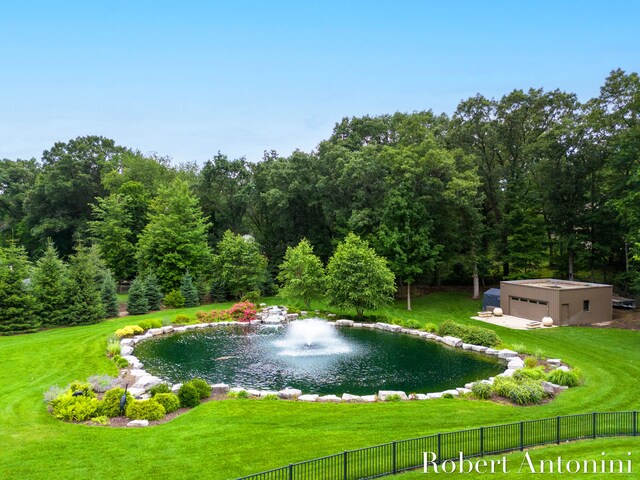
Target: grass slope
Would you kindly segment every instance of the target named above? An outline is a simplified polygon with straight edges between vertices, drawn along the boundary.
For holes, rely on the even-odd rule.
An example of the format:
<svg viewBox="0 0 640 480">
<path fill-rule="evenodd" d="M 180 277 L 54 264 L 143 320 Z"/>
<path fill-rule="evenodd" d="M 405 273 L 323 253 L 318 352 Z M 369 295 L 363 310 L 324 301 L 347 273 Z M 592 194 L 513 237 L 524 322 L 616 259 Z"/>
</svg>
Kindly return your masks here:
<svg viewBox="0 0 640 480">
<path fill-rule="evenodd" d="M 56 329 L 28 335 L 0 338 L 0 478 L 53 479 L 73 477 L 135 479 L 162 472 L 174 479 L 188 479 L 201 476 L 217 479 L 230 478 L 349 449 L 437 432 L 551 416 L 596 411 L 640 409 L 640 332 L 583 328 L 563 328 L 540 331 L 515 331 L 492 326 L 507 344 L 521 343 L 543 349 L 549 357 L 558 357 L 582 370 L 586 378 L 585 385 L 565 392 L 547 406 L 515 407 L 465 399 L 452 399 L 382 404 L 311 404 L 280 401 L 234 400 L 207 403 L 161 426 L 143 429 L 113 429 L 61 423 L 48 414 L 41 396 L 52 384 L 64 385 L 77 378 L 82 380 L 95 373 L 116 374 L 116 368 L 105 358 L 106 337 L 122 326 L 135 322 L 131 317 L 111 320 L 92 326 Z M 404 312 L 402 302 L 380 313 L 437 324 L 449 318 L 464 323 L 477 323 L 467 317 L 478 309 L 478 304 L 457 293 L 439 293 L 416 299 L 413 312 Z M 136 320 L 198 310 L 192 309 L 135 317 Z"/>
</svg>

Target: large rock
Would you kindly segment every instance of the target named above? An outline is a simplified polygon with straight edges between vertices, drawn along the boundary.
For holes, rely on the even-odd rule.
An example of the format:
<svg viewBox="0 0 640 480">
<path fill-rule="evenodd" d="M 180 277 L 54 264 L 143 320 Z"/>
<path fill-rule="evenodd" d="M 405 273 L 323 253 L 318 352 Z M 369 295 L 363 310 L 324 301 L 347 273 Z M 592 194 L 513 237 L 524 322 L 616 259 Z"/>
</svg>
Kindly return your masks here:
<svg viewBox="0 0 640 480">
<path fill-rule="evenodd" d="M 472 345 L 472 351 L 483 353 L 487 351 L 485 350 L 488 350 L 488 347 L 484 346 L 476 345 Z"/>
<path fill-rule="evenodd" d="M 445 395 L 459 396 L 459 393 L 457 389 L 452 389 L 444 391 L 442 393 L 443 397 Z"/>
<path fill-rule="evenodd" d="M 147 391 L 143 388 L 133 387 L 129 388 L 127 390 L 134 398 L 140 396 L 141 396 Z"/>
<path fill-rule="evenodd" d="M 229 389 L 229 393 L 237 394 L 244 391 L 245 391 L 246 393 L 247 389 L 241 386 L 237 387 L 233 387 Z"/>
<path fill-rule="evenodd" d="M 509 368 L 502 373 L 497 376 L 504 377 L 509 377 L 513 376 L 513 375 L 517 369 L 515 369 Z"/>
<path fill-rule="evenodd" d="M 162 328 L 154 328 L 147 330 L 147 334 L 153 336 L 155 336 L 162 335 L 164 332 Z"/>
<path fill-rule="evenodd" d="M 416 329 L 409 329 L 407 333 L 411 335 L 417 336 L 421 336 L 420 335 L 422 332 Z"/>
<path fill-rule="evenodd" d="M 472 344 L 463 343 L 462 345 L 462 349 L 465 350 L 472 350 L 473 346 Z"/>
<path fill-rule="evenodd" d="M 518 353 L 514 351 L 507 349 L 503 349 L 498 352 L 498 358 L 503 359 L 507 359 L 511 358 L 519 356 L 518 355 Z"/>
<path fill-rule="evenodd" d="M 427 399 L 434 399 L 441 398 L 443 394 L 442 392 L 437 392 L 433 393 L 428 393 L 427 395 Z"/>
<path fill-rule="evenodd" d="M 174 327 L 170 325 L 168 326 L 166 326 L 162 327 L 162 332 L 165 334 L 171 333 L 174 331 Z"/>
<path fill-rule="evenodd" d="M 149 425 L 149 421 L 147 420 L 132 420 L 134 421 L 130 421 L 127 425 L 127 427 L 145 427 Z"/>
<path fill-rule="evenodd" d="M 134 349 L 130 346 L 121 346 L 121 351 L 120 355 L 123 356 L 128 356 L 132 354 L 133 354 Z"/>
<path fill-rule="evenodd" d="M 555 395 L 554 383 L 553 385 L 552 383 L 545 381 L 544 381 L 540 383 L 546 395 L 552 396 Z"/>
<path fill-rule="evenodd" d="M 407 400 L 408 398 L 405 392 L 403 391 L 379 391 L 378 393 L 378 397 L 381 401 L 385 401 L 391 396 L 397 396 L 402 400 Z"/>
<path fill-rule="evenodd" d="M 459 338 L 451 336 L 446 336 L 442 337 L 442 343 L 443 343 L 452 347 L 461 347 L 463 343 L 463 341 Z"/>
<path fill-rule="evenodd" d="M 316 402 L 320 396 L 316 394 L 306 394 L 304 395 L 300 395 L 297 399 L 298 401 L 309 402 Z"/>
<path fill-rule="evenodd" d="M 326 395 L 318 398 L 317 402 L 334 403 L 338 403 L 342 401 L 342 399 L 341 398 L 336 396 L 337 395 Z"/>
<path fill-rule="evenodd" d="M 259 392 L 259 396 L 262 398 L 263 398 L 269 395 L 274 395 L 278 396 L 278 392 L 273 390 L 263 390 Z"/>
<path fill-rule="evenodd" d="M 509 362 L 507 366 L 508 369 L 519 369 L 524 368 L 524 364 L 523 360 L 518 357 L 511 360 Z"/>
<path fill-rule="evenodd" d="M 278 392 L 278 396 L 283 399 L 293 399 L 300 396 L 302 393 L 302 391 L 298 389 L 290 388 L 286 388 Z"/>
<path fill-rule="evenodd" d="M 181 383 L 176 383 L 178 384 L 174 384 L 171 388 L 171 390 L 173 393 L 177 393 L 177 391 L 181 388 L 183 384 Z"/>
<path fill-rule="evenodd" d="M 120 340 L 120 343 L 121 347 L 124 346 L 132 345 L 134 342 L 132 338 L 124 338 Z"/>
<path fill-rule="evenodd" d="M 499 351 L 491 348 L 487 348 L 484 352 L 485 354 L 494 356 L 498 356 Z"/>
<path fill-rule="evenodd" d="M 354 325 L 354 321 L 346 319 L 340 319 L 335 321 L 335 325 L 338 327 L 351 327 Z"/>
<path fill-rule="evenodd" d="M 363 395 L 362 397 L 361 395 L 361 400 L 366 403 L 371 403 L 376 402 L 377 398 L 376 395 Z"/>
<path fill-rule="evenodd" d="M 416 400 L 426 400 L 428 399 L 428 395 L 426 394 L 414 394 L 413 397 Z"/>
<path fill-rule="evenodd" d="M 356 395 L 348 394 L 350 393 L 344 393 L 342 396 L 342 401 L 349 402 L 359 402 L 361 401 L 361 397 Z"/>
<path fill-rule="evenodd" d="M 471 393 L 471 390 L 472 389 L 459 387 L 455 389 L 460 393 L 458 394 L 462 395 Z"/>
<path fill-rule="evenodd" d="M 361 323 L 354 322 L 352 326 L 354 328 L 362 328 L 363 326 L 363 324 Z"/>
<path fill-rule="evenodd" d="M 143 388 L 148 389 L 157 384 L 162 383 L 162 379 L 152 375 L 146 375 L 137 379 L 133 387 Z"/>
<path fill-rule="evenodd" d="M 261 397 L 261 391 L 256 389 L 247 389 L 247 393 L 249 397 Z"/>
<path fill-rule="evenodd" d="M 549 365 L 554 366 L 558 366 L 562 364 L 561 359 L 547 359 L 546 362 Z"/>
</svg>

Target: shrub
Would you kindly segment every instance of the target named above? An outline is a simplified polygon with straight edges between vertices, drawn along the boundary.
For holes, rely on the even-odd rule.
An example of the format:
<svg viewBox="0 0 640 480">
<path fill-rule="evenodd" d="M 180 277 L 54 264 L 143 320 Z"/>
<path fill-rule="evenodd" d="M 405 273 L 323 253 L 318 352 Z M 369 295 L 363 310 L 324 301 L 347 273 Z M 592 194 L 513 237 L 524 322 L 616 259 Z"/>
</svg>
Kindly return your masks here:
<svg viewBox="0 0 640 480">
<path fill-rule="evenodd" d="M 99 410 L 99 414 L 111 418 L 120 416 L 120 401 L 122 396 L 125 392 L 125 389 L 118 387 L 108 390 L 104 395 Z M 127 391 L 127 397 L 126 405 L 135 402 L 134 397 Z"/>
<path fill-rule="evenodd" d="M 464 331 L 463 329 L 463 325 L 458 324 L 450 320 L 447 320 L 441 324 L 438 328 L 438 334 L 441 336 L 452 336 L 460 338 L 462 337 Z"/>
<path fill-rule="evenodd" d="M 524 364 L 526 368 L 534 368 L 538 365 L 538 361 L 537 358 L 530 356 L 528 357 L 526 357 L 524 361 Z"/>
<path fill-rule="evenodd" d="M 96 398 L 82 395 L 73 397 L 71 390 L 52 400 L 53 414 L 59 419 L 67 421 L 84 421 L 96 416 L 100 403 Z"/>
<path fill-rule="evenodd" d="M 254 304 L 247 301 L 234 304 L 228 311 L 228 312 L 232 319 L 241 322 L 248 322 L 255 319 L 257 311 Z"/>
<path fill-rule="evenodd" d="M 268 400 L 270 401 L 279 400 L 279 396 L 276 394 L 271 393 L 266 395 L 263 398 L 263 400 Z"/>
<path fill-rule="evenodd" d="M 127 405 L 126 410 L 126 415 L 129 419 L 136 420 L 150 420 L 150 421 L 162 419 L 166 413 L 164 407 L 154 399 L 149 399 L 140 401 L 135 400 Z"/>
<path fill-rule="evenodd" d="M 507 377 L 497 377 L 494 382 L 493 387 L 494 392 L 500 396 L 507 398 L 518 405 L 535 404 L 539 403 L 544 398 L 545 394 L 543 389 L 539 381 L 529 379 L 517 380 Z"/>
<path fill-rule="evenodd" d="M 158 394 L 163 393 L 171 393 L 171 389 L 168 384 L 164 383 L 160 383 L 160 384 L 155 385 L 149 389 L 149 394 L 153 397 L 154 397 Z"/>
<path fill-rule="evenodd" d="M 557 385 L 572 387 L 579 386 L 582 382 L 582 376 L 580 372 L 576 369 L 567 371 L 562 369 L 555 369 L 548 374 L 547 379 L 548 381 Z"/>
<path fill-rule="evenodd" d="M 185 303 L 185 299 L 182 293 L 178 290 L 174 290 L 165 295 L 163 302 L 164 306 L 168 308 L 180 308 L 184 307 Z"/>
<path fill-rule="evenodd" d="M 519 381 L 528 379 L 535 380 L 545 380 L 546 374 L 543 367 L 528 368 L 525 368 L 514 371 L 513 378 L 514 380 Z"/>
<path fill-rule="evenodd" d="M 449 320 L 443 322 L 438 329 L 438 334 L 441 336 L 452 336 L 460 338 L 466 343 L 490 347 L 500 343 L 500 339 L 494 331 L 482 327 L 462 325 Z"/>
<path fill-rule="evenodd" d="M 129 325 L 115 331 L 115 335 L 119 338 L 130 337 L 145 332 L 142 328 L 137 325 Z"/>
<path fill-rule="evenodd" d="M 191 383 L 187 382 L 180 387 L 177 394 L 181 406 L 189 408 L 194 407 L 200 404 L 200 396 L 198 391 L 196 387 Z"/>
<path fill-rule="evenodd" d="M 261 296 L 261 292 L 258 290 L 254 290 L 246 293 L 244 295 L 241 299 L 242 302 L 246 302 L 250 303 L 255 304 L 259 303 Z"/>
<path fill-rule="evenodd" d="M 197 287 L 194 283 L 191 275 L 187 272 L 183 277 L 181 282 L 180 291 L 184 299 L 184 307 L 194 307 L 200 305 L 200 301 Z"/>
<path fill-rule="evenodd" d="M 113 339 L 108 341 L 107 348 L 107 353 L 109 357 L 112 357 L 116 355 L 120 355 L 121 351 L 121 347 L 120 343 L 117 339 Z"/>
<path fill-rule="evenodd" d="M 392 394 L 387 396 L 386 395 L 385 401 L 390 402 L 397 402 L 401 401 L 401 399 L 400 395 L 396 394 Z"/>
<path fill-rule="evenodd" d="M 492 385 L 488 383 L 480 382 L 476 382 L 472 388 L 472 392 L 475 397 L 479 399 L 488 399 L 491 397 L 492 389 Z"/>
<path fill-rule="evenodd" d="M 108 417 L 104 416 L 99 416 L 97 417 L 91 418 L 91 422 L 97 425 L 106 426 L 110 424 L 110 421 Z"/>
<path fill-rule="evenodd" d="M 93 387 L 89 382 L 83 382 L 76 380 L 69 385 L 68 390 L 71 393 L 81 391 L 85 397 L 90 397 L 94 398 L 96 396 L 94 392 Z"/>
<path fill-rule="evenodd" d="M 233 319 L 229 313 L 228 310 L 215 310 L 210 312 L 211 320 L 211 321 L 216 322 L 230 321 L 233 320 Z"/>
<path fill-rule="evenodd" d="M 116 366 L 121 369 L 126 368 L 129 366 L 129 361 L 119 355 L 115 355 L 112 359 Z"/>
<path fill-rule="evenodd" d="M 128 292 L 127 312 L 131 315 L 138 315 L 147 313 L 149 310 L 149 303 L 146 296 L 145 284 L 141 278 L 134 279 Z"/>
<path fill-rule="evenodd" d="M 197 320 L 201 323 L 209 323 L 213 321 L 213 318 L 210 312 L 202 311 L 204 310 L 200 310 L 195 313 L 195 315 Z"/>
<path fill-rule="evenodd" d="M 93 390 L 98 393 L 104 393 L 114 385 L 117 380 L 116 378 L 108 375 L 94 375 L 89 377 L 88 381 L 91 385 Z"/>
<path fill-rule="evenodd" d="M 451 399 L 455 398 L 454 397 L 454 395 L 450 393 L 447 393 L 443 394 L 442 398 Z"/>
<path fill-rule="evenodd" d="M 43 393 L 43 399 L 46 404 L 49 404 L 58 397 L 66 392 L 68 390 L 63 388 L 56 385 L 52 385 L 48 390 Z"/>
<path fill-rule="evenodd" d="M 417 329 L 421 328 L 422 324 L 418 321 L 413 319 L 410 319 L 404 322 L 405 329 L 406 328 L 413 329 Z"/>
<path fill-rule="evenodd" d="M 158 393 L 154 395 L 153 399 L 157 401 L 161 405 L 162 405 L 167 413 L 171 413 L 177 410 L 180 406 L 180 400 L 175 394 L 166 392 L 168 393 Z"/>
<path fill-rule="evenodd" d="M 421 330 L 431 333 L 435 333 L 437 331 L 437 327 L 435 324 L 431 323 L 425 323 L 421 328 Z"/>
<path fill-rule="evenodd" d="M 153 274 L 146 276 L 143 281 L 144 285 L 146 300 L 147 298 L 148 306 L 149 310 L 158 310 L 161 308 L 162 300 L 163 296 L 159 285 L 158 284 L 157 277 Z"/>
<path fill-rule="evenodd" d="M 188 315 L 184 314 L 177 314 L 174 320 L 175 325 L 176 324 L 186 324 L 190 322 L 191 322 L 191 318 Z"/>
<path fill-rule="evenodd" d="M 170 318 L 168 317 L 163 317 L 162 322 L 162 326 L 168 326 L 172 325 L 172 322 Z"/>
<path fill-rule="evenodd" d="M 195 378 L 186 383 L 192 384 L 197 390 L 201 400 L 210 396 L 211 396 L 211 387 L 204 379 Z"/>
<path fill-rule="evenodd" d="M 162 327 L 162 320 L 160 319 L 155 318 L 151 319 L 147 319 L 139 322 L 138 325 L 141 328 L 145 331 L 150 329 L 153 328 L 158 328 Z"/>
<path fill-rule="evenodd" d="M 242 390 L 238 391 L 231 391 L 226 394 L 230 398 L 243 399 L 247 399 L 249 396 L 247 391 L 245 390 Z"/>
</svg>

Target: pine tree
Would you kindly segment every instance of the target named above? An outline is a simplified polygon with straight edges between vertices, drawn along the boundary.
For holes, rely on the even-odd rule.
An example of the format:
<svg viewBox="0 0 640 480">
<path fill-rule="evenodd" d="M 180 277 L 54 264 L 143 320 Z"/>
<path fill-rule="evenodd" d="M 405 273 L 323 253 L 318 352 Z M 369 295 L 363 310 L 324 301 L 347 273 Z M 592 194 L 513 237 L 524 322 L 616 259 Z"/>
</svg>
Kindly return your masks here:
<svg viewBox="0 0 640 480">
<path fill-rule="evenodd" d="M 161 308 L 163 296 L 155 274 L 148 274 L 144 279 L 145 295 L 147 299 L 149 310 L 160 310 Z"/>
<path fill-rule="evenodd" d="M 75 254 L 70 258 L 69 267 L 69 279 L 66 296 L 68 303 L 65 325 L 82 325 L 96 323 L 106 318 L 100 292 L 101 285 L 98 280 L 100 276 L 100 272 L 88 248 L 80 246 Z"/>
<path fill-rule="evenodd" d="M 25 249 L 12 243 L 9 247 L 0 250 L 0 334 L 6 334 L 32 332 L 37 330 L 40 322 L 35 314 L 35 302 L 28 285 L 29 265 Z"/>
<path fill-rule="evenodd" d="M 32 277 L 32 285 L 36 308 L 36 312 L 39 316 L 43 326 L 57 326 L 66 324 L 66 311 L 67 307 L 66 298 L 66 291 L 68 279 L 67 272 L 67 267 L 59 257 L 52 240 L 48 239 L 46 248 L 42 257 L 37 261 Z"/>
<path fill-rule="evenodd" d="M 194 284 L 192 276 L 187 272 L 182 279 L 180 290 L 185 300 L 185 307 L 194 307 L 200 305 L 198 290 L 195 284 Z"/>
<path fill-rule="evenodd" d="M 145 287 L 142 279 L 137 278 L 132 282 L 128 293 L 129 293 L 127 306 L 127 310 L 130 315 L 139 315 L 147 313 L 149 310 L 149 304 L 146 295 Z"/>
<path fill-rule="evenodd" d="M 105 310 L 105 314 L 108 318 L 113 317 L 117 317 L 119 314 L 119 304 L 117 294 L 117 287 L 114 277 L 108 269 L 104 275 L 100 292 L 103 305 Z"/>
</svg>

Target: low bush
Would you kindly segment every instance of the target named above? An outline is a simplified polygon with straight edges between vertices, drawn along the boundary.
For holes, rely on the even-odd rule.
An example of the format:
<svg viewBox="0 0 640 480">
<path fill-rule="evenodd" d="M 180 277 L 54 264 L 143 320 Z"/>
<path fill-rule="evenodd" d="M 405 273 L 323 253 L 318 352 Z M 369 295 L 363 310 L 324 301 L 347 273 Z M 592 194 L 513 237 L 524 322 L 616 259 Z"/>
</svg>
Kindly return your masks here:
<svg viewBox="0 0 640 480">
<path fill-rule="evenodd" d="M 121 369 L 126 368 L 129 366 L 129 361 L 119 355 L 115 355 L 112 359 L 112 360 L 116 365 L 117 367 Z"/>
<path fill-rule="evenodd" d="M 95 417 L 100 406 L 100 402 L 97 398 L 83 395 L 73 396 L 71 391 L 68 391 L 55 399 L 51 403 L 53 414 L 59 419 L 67 421 L 85 421 Z"/>
<path fill-rule="evenodd" d="M 438 328 L 438 334 L 441 336 L 452 336 L 456 337 L 461 338 L 464 332 L 464 326 L 460 324 L 454 322 L 450 320 L 448 320 L 440 324 Z"/>
<path fill-rule="evenodd" d="M 142 328 L 137 325 L 129 325 L 115 331 L 115 335 L 119 338 L 130 337 L 145 332 Z"/>
<path fill-rule="evenodd" d="M 63 394 L 67 391 L 67 389 L 60 387 L 56 385 L 53 385 L 44 393 L 43 397 L 45 404 L 49 404 L 58 397 Z"/>
<path fill-rule="evenodd" d="M 210 312 L 202 311 L 204 310 L 200 310 L 195 313 L 195 315 L 197 320 L 201 323 L 209 323 L 213 321 L 213 318 Z"/>
<path fill-rule="evenodd" d="M 135 400 L 127 405 L 126 410 L 126 416 L 132 420 L 147 420 L 151 421 L 155 420 L 159 420 L 163 418 L 166 412 L 163 406 L 154 399 L 150 399 L 139 401 Z"/>
<path fill-rule="evenodd" d="M 200 404 L 200 396 L 198 391 L 196 387 L 191 383 L 187 382 L 182 385 L 179 389 L 177 393 L 180 403 L 181 407 L 191 408 L 196 406 Z"/>
<path fill-rule="evenodd" d="M 540 366 L 541 367 L 529 368 L 525 368 L 516 370 L 512 376 L 514 380 L 519 381 L 528 379 L 535 380 L 543 380 L 546 378 L 546 374 L 544 370 L 544 367 Z"/>
<path fill-rule="evenodd" d="M 121 351 L 121 346 L 119 340 L 115 339 L 113 339 L 108 341 L 107 348 L 107 353 L 109 357 L 112 357 L 116 355 L 120 355 Z"/>
<path fill-rule="evenodd" d="M 580 371 L 576 369 L 567 371 L 562 369 L 556 369 L 547 374 L 547 380 L 552 383 L 563 386 L 572 387 L 576 387 L 582 383 L 582 375 Z"/>
<path fill-rule="evenodd" d="M 474 384 L 472 388 L 472 392 L 475 397 L 479 399 L 490 399 L 492 392 L 492 385 L 488 383 L 479 382 Z"/>
<path fill-rule="evenodd" d="M 185 306 L 185 299 L 183 294 L 178 290 L 173 290 L 164 297 L 162 302 L 165 307 L 170 308 L 181 308 Z"/>
<path fill-rule="evenodd" d="M 435 333 L 437 331 L 437 327 L 435 324 L 431 323 L 427 323 L 423 325 L 422 324 L 421 330 L 431 333 Z"/>
<path fill-rule="evenodd" d="M 89 377 L 88 381 L 91 385 L 94 392 L 103 393 L 114 386 L 117 380 L 116 378 L 108 375 L 94 375 Z"/>
<path fill-rule="evenodd" d="M 175 325 L 176 324 L 187 324 L 191 322 L 191 318 L 188 315 L 184 314 L 177 314 L 174 320 Z"/>
<path fill-rule="evenodd" d="M 94 425 L 106 426 L 110 424 L 110 421 L 108 417 L 104 416 L 97 416 L 99 417 L 95 417 L 91 418 L 91 423 L 96 424 Z"/>
<path fill-rule="evenodd" d="M 241 322 L 248 322 L 255 319 L 257 311 L 254 303 L 248 301 L 244 301 L 235 304 L 227 311 L 233 320 Z"/>
<path fill-rule="evenodd" d="M 491 347 L 499 344 L 501 340 L 493 330 L 488 329 L 481 327 L 458 324 L 452 321 L 448 320 L 443 322 L 438 329 L 438 334 L 441 336 L 453 336 L 461 339 L 466 343 Z"/>
<path fill-rule="evenodd" d="M 390 402 L 397 402 L 401 401 L 401 398 L 399 394 L 392 394 L 386 396 L 385 401 Z"/>
<path fill-rule="evenodd" d="M 171 389 L 169 385 L 165 383 L 162 383 L 155 385 L 149 389 L 149 394 L 153 397 L 161 393 L 171 393 Z"/>
<path fill-rule="evenodd" d="M 524 359 L 524 364 L 526 368 L 533 368 L 537 367 L 538 363 L 538 359 L 532 356 L 529 356 Z"/>
<path fill-rule="evenodd" d="M 154 318 L 152 319 L 147 319 L 139 322 L 138 325 L 140 327 L 145 331 L 150 329 L 153 328 L 160 328 L 164 325 L 162 325 L 162 320 L 160 319 Z"/>
<path fill-rule="evenodd" d="M 245 390 L 241 390 L 239 391 L 231 391 L 227 393 L 228 398 L 243 399 L 248 399 L 249 397 L 248 392 Z"/>
<path fill-rule="evenodd" d="M 496 377 L 493 386 L 493 391 L 498 395 L 507 398 L 518 405 L 539 404 L 546 395 L 539 381 L 528 379 L 515 380 L 509 377 Z"/>
<path fill-rule="evenodd" d="M 68 389 L 70 393 L 78 392 L 82 392 L 83 396 L 92 398 L 97 397 L 90 382 L 82 382 L 77 380 L 68 385 Z"/>
<path fill-rule="evenodd" d="M 263 397 L 263 400 L 268 400 L 270 401 L 279 400 L 279 396 L 277 394 L 271 393 L 269 394 L 268 394 Z"/>
<path fill-rule="evenodd" d="M 204 380 L 199 378 L 195 378 L 186 383 L 192 384 L 198 392 L 200 399 L 207 398 L 211 396 L 211 390 L 212 392 L 211 386 Z"/>
<path fill-rule="evenodd" d="M 120 405 L 121 398 L 125 392 L 125 389 L 118 387 L 109 390 L 104 394 L 99 411 L 100 415 L 109 417 L 110 418 L 121 416 Z M 127 405 L 135 401 L 134 397 L 127 391 L 126 404 Z"/>
<path fill-rule="evenodd" d="M 404 327 L 410 329 L 419 329 L 423 326 L 422 325 L 419 321 L 413 319 L 409 319 L 404 322 Z"/>
<path fill-rule="evenodd" d="M 154 395 L 153 399 L 157 401 L 161 405 L 162 405 L 167 413 L 171 413 L 177 410 L 180 406 L 180 400 L 175 394 L 171 393 L 158 393 Z"/>
</svg>

